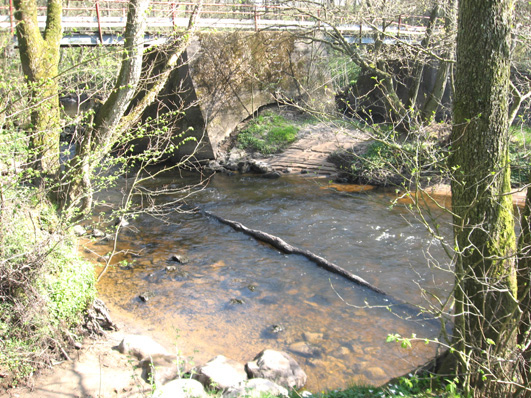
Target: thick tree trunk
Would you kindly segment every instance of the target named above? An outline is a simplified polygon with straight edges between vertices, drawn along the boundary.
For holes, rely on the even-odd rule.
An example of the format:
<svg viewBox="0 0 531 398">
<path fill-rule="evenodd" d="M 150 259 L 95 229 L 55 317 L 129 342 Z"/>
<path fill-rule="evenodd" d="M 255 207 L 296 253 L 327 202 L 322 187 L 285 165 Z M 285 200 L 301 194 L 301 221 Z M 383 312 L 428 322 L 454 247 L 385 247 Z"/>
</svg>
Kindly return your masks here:
<svg viewBox="0 0 531 398">
<path fill-rule="evenodd" d="M 125 133 L 139 121 L 143 112 L 155 99 L 164 86 L 171 72 L 177 65 L 178 61 L 192 39 L 195 28 L 195 21 L 199 17 L 201 2 L 197 4 L 194 12 L 191 16 L 187 32 L 173 42 L 162 70 L 155 76 L 148 76 L 154 82 L 145 93 L 143 97 L 132 109 L 128 109 L 138 89 L 142 68 L 144 44 L 144 36 L 146 16 L 149 0 L 130 0 L 125 38 L 124 54 L 120 73 L 112 93 L 97 113 L 91 130 L 85 133 L 82 141 L 78 147 L 74 158 L 71 162 L 66 190 L 63 199 L 62 208 L 67 211 L 76 210 L 84 213 L 91 209 L 93 191 L 91 180 L 95 169 L 101 165 L 101 161 L 110 153 L 112 149 Z"/>
<path fill-rule="evenodd" d="M 142 68 L 142 58 L 144 46 L 144 35 L 146 24 L 146 16 L 149 0 L 130 0 L 129 4 L 121 68 L 114 89 L 103 105 L 96 114 L 92 128 L 85 133 L 82 140 L 76 148 L 76 156 L 72 159 L 67 182 L 67 191 L 64 195 L 63 209 L 75 209 L 85 212 L 92 207 L 93 190 L 91 180 L 94 170 L 105 155 L 109 153 L 115 141 L 115 134 L 116 128 L 127 109 L 135 93 L 139 81 Z"/>
<path fill-rule="evenodd" d="M 62 33 L 61 26 L 62 5 L 61 0 L 47 0 L 47 22 L 43 36 L 40 31 L 37 22 L 37 5 L 35 0 L 15 0 L 14 4 L 16 9 L 15 16 L 17 20 L 17 35 L 19 43 L 19 51 L 24 74 L 30 90 L 32 111 L 31 115 L 32 127 L 30 138 L 33 166 L 45 174 L 56 174 L 59 166 L 60 111 L 59 106 L 57 81 L 60 43 Z"/>
<path fill-rule="evenodd" d="M 529 386 L 531 382 L 531 289 L 531 191 L 531 185 L 527 190 L 525 207 L 521 219 L 521 231 L 518 248 L 518 295 L 521 312 L 521 318 L 519 323 L 518 336 L 518 343 L 522 351 L 521 361 L 519 365 L 522 376 L 522 384 Z M 529 392 L 527 396 L 531 395 Z"/>
<path fill-rule="evenodd" d="M 508 109 L 511 37 L 510 27 L 512 22 L 513 0 L 460 0 L 457 45 L 456 88 L 454 106 L 454 126 L 451 137 L 453 150 L 450 160 L 450 166 L 453 172 L 452 193 L 455 245 L 457 253 L 455 296 L 454 357 L 457 361 L 457 373 L 466 375 L 465 386 L 473 386 L 476 396 L 508 396 L 512 387 L 510 383 L 497 383 L 501 380 L 512 380 L 512 362 L 516 341 L 517 289 L 515 263 L 515 238 L 510 185 L 510 171 L 508 161 Z"/>
<path fill-rule="evenodd" d="M 529 177 L 525 206 L 521 218 L 521 231 L 518 244 L 518 265 L 517 269 L 518 285 L 518 295 L 520 308 L 521 312 L 518 330 L 518 344 L 522 354 L 520 358 L 519 367 L 522 377 L 522 385 L 527 386 L 528 390 L 521 396 L 530 397 L 531 395 L 530 387 L 531 381 L 531 175 Z"/>
</svg>

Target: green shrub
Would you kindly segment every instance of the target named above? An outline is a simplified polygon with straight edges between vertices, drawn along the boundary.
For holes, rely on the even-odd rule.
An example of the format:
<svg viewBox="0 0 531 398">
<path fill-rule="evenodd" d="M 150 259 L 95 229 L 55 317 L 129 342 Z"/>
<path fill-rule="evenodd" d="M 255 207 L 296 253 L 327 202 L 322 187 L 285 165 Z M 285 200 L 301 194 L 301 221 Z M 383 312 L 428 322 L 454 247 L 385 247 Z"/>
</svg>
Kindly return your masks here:
<svg viewBox="0 0 531 398">
<path fill-rule="evenodd" d="M 299 128 L 289 122 L 281 115 L 265 112 L 250 122 L 247 126 L 238 136 L 238 146 L 243 149 L 248 149 L 260 152 L 266 154 L 277 153 L 283 150 L 290 144 L 296 140 Z"/>
<path fill-rule="evenodd" d="M 47 261 L 49 264 L 48 271 L 45 275 L 42 294 L 49 299 L 48 305 L 51 317 L 50 318 L 52 324 L 57 325 L 61 323 L 72 326 L 77 325 L 81 319 L 80 316 L 87 307 L 93 300 L 96 292 L 95 285 L 94 269 L 92 264 L 79 258 L 76 247 L 71 242 L 67 241 L 61 243 L 50 255 Z"/>
<path fill-rule="evenodd" d="M 66 331 L 78 325 L 83 320 L 83 312 L 93 300 L 95 295 L 94 270 L 92 264 L 79 259 L 75 240 L 60 228 L 61 224 L 54 209 L 37 190 L 14 185 L 9 188 L 5 186 L 1 187 L 0 261 L 0 369 L 6 370 L 10 376 L 2 382 L 12 384 L 32 373 L 34 369 L 50 362 L 56 354 L 60 354 L 67 344 L 64 339 Z"/>
</svg>

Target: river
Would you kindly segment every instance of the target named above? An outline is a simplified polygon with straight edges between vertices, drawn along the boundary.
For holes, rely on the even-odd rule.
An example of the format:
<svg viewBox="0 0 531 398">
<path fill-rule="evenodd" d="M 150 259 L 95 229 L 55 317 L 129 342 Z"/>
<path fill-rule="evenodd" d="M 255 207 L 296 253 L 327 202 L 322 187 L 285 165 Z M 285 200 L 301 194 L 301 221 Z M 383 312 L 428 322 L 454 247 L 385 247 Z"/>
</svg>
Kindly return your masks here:
<svg viewBox="0 0 531 398">
<path fill-rule="evenodd" d="M 326 389 L 344 388 L 353 382 L 377 385 L 404 374 L 433 357 L 436 345 L 417 341 L 408 349 L 386 341 L 387 334 L 436 338 L 441 333 L 436 322 L 425 321 L 418 317 L 407 320 L 402 312 L 387 309 L 388 300 L 341 277 L 320 268 L 301 256 L 283 254 L 202 214 L 175 214 L 157 216 L 142 214 L 132 222 L 119 237 L 117 248 L 126 252 L 116 255 L 115 262 L 128 261 L 109 269 L 98 286 L 99 293 L 111 308 L 124 314 L 176 347 L 198 365 L 219 354 L 246 363 L 264 348 L 288 351 L 308 374 L 307 389 L 314 392 Z M 443 297 L 451 290 L 453 277 L 447 266 L 448 262 L 438 244 L 404 206 L 389 207 L 391 195 L 379 190 L 356 193 L 347 193 L 328 188 L 326 180 L 298 176 L 269 180 L 251 176 L 217 174 L 206 187 L 187 201 L 218 215 L 280 237 L 292 245 L 307 249 L 358 275 L 401 301 L 424 306 L 429 303 L 420 290 Z M 196 177 L 166 176 L 151 184 L 163 185 L 191 183 Z M 91 244 L 91 249 L 103 255 L 110 250 L 110 244 Z M 180 265 L 169 259 L 174 255 L 186 257 L 188 263 Z M 107 193 L 107 201 L 117 201 L 118 189 Z M 169 196 L 158 198 L 162 202 L 175 199 Z M 141 300 L 140 295 L 149 296 L 147 301 Z"/>
</svg>

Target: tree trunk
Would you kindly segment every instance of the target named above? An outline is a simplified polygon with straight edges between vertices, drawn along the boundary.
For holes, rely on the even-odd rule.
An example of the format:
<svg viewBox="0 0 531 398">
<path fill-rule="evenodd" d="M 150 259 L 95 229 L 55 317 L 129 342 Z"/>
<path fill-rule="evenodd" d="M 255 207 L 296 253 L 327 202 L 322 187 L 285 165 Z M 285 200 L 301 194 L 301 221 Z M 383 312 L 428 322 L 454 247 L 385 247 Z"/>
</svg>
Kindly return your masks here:
<svg viewBox="0 0 531 398">
<path fill-rule="evenodd" d="M 455 51 L 455 41 L 453 37 L 456 27 L 457 21 L 456 23 L 457 0 L 449 0 L 445 11 L 445 27 L 446 33 L 450 38 L 447 43 L 447 51 L 444 52 L 442 56 L 443 60 L 439 61 L 439 65 L 434 86 L 429 95 L 421 111 L 421 120 L 427 125 L 433 121 L 436 111 L 440 107 L 446 88 L 449 76 L 452 66 L 452 62 L 444 60 L 449 60 L 453 59 Z"/>
<path fill-rule="evenodd" d="M 37 5 L 35 0 L 15 0 L 14 4 L 16 9 L 15 16 L 17 20 L 17 35 L 19 43 L 19 51 L 24 74 L 30 90 L 32 111 L 31 116 L 32 128 L 30 138 L 33 167 L 45 174 L 56 174 L 59 166 L 60 110 L 59 106 L 57 81 L 60 43 L 62 33 L 61 28 L 62 5 L 61 0 L 47 0 L 47 21 L 43 36 L 40 32 L 37 21 Z"/>
<path fill-rule="evenodd" d="M 269 244 L 273 247 L 284 253 L 302 255 L 319 266 L 329 271 L 342 276 L 349 280 L 374 292 L 384 296 L 391 297 L 381 289 L 371 284 L 362 278 L 319 256 L 308 250 L 299 248 L 291 245 L 279 237 L 269 234 L 263 231 L 249 228 L 238 222 L 224 218 L 207 211 L 204 211 L 205 214 L 217 220 L 223 224 L 227 225 L 238 231 L 242 232 L 258 240 Z M 397 301 L 393 299 L 394 303 Z"/>
<path fill-rule="evenodd" d="M 516 342 L 517 291 L 515 261 L 515 238 L 510 185 L 510 171 L 508 161 L 508 109 L 512 13 L 513 0 L 460 0 L 457 45 L 456 88 L 454 106 L 454 125 L 451 137 L 453 151 L 449 161 L 453 173 L 452 198 L 455 245 L 457 253 L 455 299 L 454 353 L 452 357 L 457 361 L 457 374 L 465 374 L 465 387 L 473 386 L 476 396 L 509 396 L 512 387 L 510 383 L 497 383 L 501 380 L 512 380 L 511 361 Z"/>
<path fill-rule="evenodd" d="M 129 0 L 126 28 L 124 36 L 124 45 L 121 68 L 113 90 L 95 116 L 93 126 L 84 135 L 82 140 L 76 148 L 76 153 L 74 159 L 72 159 L 68 177 L 67 190 L 64 197 L 63 210 L 67 208 L 79 210 L 83 213 L 92 207 L 93 188 L 91 182 L 94 169 L 105 154 L 109 153 L 113 144 L 113 137 L 116 127 L 125 113 L 135 93 L 139 81 L 142 68 L 142 57 L 144 46 L 144 35 L 146 24 L 146 16 L 149 0 Z"/>
<path fill-rule="evenodd" d="M 155 99 L 164 86 L 171 72 L 177 65 L 178 61 L 192 39 L 196 20 L 200 14 L 201 1 L 196 7 L 191 17 L 187 31 L 183 36 L 174 41 L 163 69 L 155 76 L 148 76 L 154 81 L 143 97 L 133 108 L 128 110 L 132 100 L 137 92 L 141 75 L 143 58 L 145 23 L 149 0 L 130 0 L 125 37 L 124 53 L 120 73 L 114 89 L 110 96 L 96 114 L 93 127 L 85 133 L 82 141 L 77 149 L 68 174 L 68 183 L 63 198 L 62 207 L 64 211 L 76 210 L 84 213 L 91 209 L 93 190 L 91 180 L 95 169 L 101 165 L 101 161 L 108 155 L 122 136 L 140 120 L 142 113 Z"/>
<path fill-rule="evenodd" d="M 529 385 L 531 381 L 531 368 L 530 364 L 531 360 L 531 296 L 531 198 L 531 185 L 527 190 L 525 207 L 521 219 L 521 231 L 518 248 L 518 295 L 521 312 L 521 318 L 519 323 L 518 338 L 518 343 L 522 351 L 522 357 L 519 365 L 522 378 L 522 384 Z"/>
</svg>

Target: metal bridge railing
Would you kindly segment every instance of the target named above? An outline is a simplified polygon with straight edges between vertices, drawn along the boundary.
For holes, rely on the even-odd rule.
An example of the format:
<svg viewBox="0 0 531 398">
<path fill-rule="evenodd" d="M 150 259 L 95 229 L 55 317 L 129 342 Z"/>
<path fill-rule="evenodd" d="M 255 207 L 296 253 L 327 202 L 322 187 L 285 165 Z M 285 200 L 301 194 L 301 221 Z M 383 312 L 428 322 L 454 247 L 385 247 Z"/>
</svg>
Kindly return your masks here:
<svg viewBox="0 0 531 398">
<path fill-rule="evenodd" d="M 281 5 L 255 4 L 205 3 L 202 10 L 201 18 L 198 23 L 199 27 L 246 29 L 296 29 L 312 27 L 326 28 L 318 19 L 299 12 L 293 7 Z M 65 31 L 96 30 L 102 39 L 104 29 L 123 30 L 126 24 L 128 0 L 98 0 L 94 1 L 78 0 L 66 0 L 63 9 L 63 27 Z M 360 40 L 375 30 L 375 26 L 386 26 L 386 32 L 397 37 L 422 35 L 425 30 L 426 17 L 408 16 L 399 16 L 391 21 L 374 19 L 374 24 L 361 23 L 339 22 L 338 29 L 360 35 Z M 192 2 L 168 1 L 151 1 L 148 19 L 148 29 L 152 31 L 187 26 L 189 17 L 196 4 Z M 0 10 L 0 29 L 9 29 L 14 33 L 15 24 L 13 0 L 3 0 Z M 38 8 L 38 22 L 43 29 L 46 22 L 46 6 Z M 320 10 L 316 7 L 313 15 L 320 16 Z"/>
</svg>

